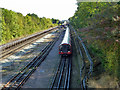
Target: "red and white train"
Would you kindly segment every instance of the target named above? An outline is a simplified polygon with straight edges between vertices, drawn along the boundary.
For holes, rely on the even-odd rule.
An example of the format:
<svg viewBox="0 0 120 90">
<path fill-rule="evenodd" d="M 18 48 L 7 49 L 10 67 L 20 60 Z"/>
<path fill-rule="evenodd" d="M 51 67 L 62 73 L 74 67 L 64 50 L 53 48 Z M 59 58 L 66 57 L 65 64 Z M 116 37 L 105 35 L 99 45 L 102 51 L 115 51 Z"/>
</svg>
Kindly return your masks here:
<svg viewBox="0 0 120 90">
<path fill-rule="evenodd" d="M 64 37 L 60 45 L 59 46 L 59 54 L 62 55 L 67 55 L 65 56 L 70 55 L 72 54 L 71 42 L 70 33 L 70 32 L 69 28 L 67 26 L 66 31 Z"/>
</svg>

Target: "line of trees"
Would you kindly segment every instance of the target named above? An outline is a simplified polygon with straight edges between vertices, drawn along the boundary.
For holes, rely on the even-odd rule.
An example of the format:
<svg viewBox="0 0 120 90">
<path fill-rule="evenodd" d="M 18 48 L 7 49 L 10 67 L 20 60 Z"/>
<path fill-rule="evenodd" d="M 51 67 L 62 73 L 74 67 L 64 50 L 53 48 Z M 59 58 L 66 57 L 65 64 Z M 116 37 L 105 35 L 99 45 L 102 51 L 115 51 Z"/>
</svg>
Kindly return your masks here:
<svg viewBox="0 0 120 90">
<path fill-rule="evenodd" d="M 3 9 L 5 8 L 0 8 L 0 12 L 1 10 L 0 15 L 0 44 L 3 44 L 10 41 L 11 40 L 24 36 L 29 35 L 33 33 L 38 32 L 42 30 L 48 29 L 48 28 L 56 26 L 60 24 L 60 21 L 56 19 L 51 18 L 53 19 L 42 17 L 44 18 L 39 18 L 36 14 L 32 13 L 34 14 L 28 14 L 25 16 L 24 16 L 20 13 L 15 12 L 11 10 Z"/>
<path fill-rule="evenodd" d="M 84 40 L 86 40 L 86 42 L 91 53 L 96 59 L 101 61 L 102 63 L 102 65 L 105 71 L 110 73 L 112 75 L 116 77 L 120 80 L 120 2 L 84 2 L 80 2 L 79 1 L 77 10 L 74 15 L 74 16 L 69 18 L 70 23 L 71 23 L 81 36 L 83 36 Z"/>
</svg>

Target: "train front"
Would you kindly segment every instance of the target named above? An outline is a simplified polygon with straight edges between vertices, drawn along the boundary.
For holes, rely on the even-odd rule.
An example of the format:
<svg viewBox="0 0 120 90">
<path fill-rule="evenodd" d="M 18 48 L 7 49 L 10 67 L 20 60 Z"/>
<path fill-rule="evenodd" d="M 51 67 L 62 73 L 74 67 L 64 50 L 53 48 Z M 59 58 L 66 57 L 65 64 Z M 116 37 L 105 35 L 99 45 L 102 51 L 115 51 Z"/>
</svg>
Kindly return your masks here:
<svg viewBox="0 0 120 90">
<path fill-rule="evenodd" d="M 64 56 L 71 55 L 72 54 L 71 41 L 69 29 L 67 26 L 66 31 L 64 37 L 61 44 L 59 46 L 59 54 L 62 55 L 66 55 Z"/>
</svg>

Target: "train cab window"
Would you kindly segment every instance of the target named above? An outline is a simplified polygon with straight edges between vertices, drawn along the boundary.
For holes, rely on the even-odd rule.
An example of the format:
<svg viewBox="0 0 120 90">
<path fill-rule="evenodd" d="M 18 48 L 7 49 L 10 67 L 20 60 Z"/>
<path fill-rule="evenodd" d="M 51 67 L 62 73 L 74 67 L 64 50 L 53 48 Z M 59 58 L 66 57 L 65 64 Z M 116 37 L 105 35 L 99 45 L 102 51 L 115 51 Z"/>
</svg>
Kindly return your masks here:
<svg viewBox="0 0 120 90">
<path fill-rule="evenodd" d="M 70 51 L 70 46 L 68 44 L 68 51 Z"/>
<path fill-rule="evenodd" d="M 67 52 L 68 51 L 67 48 L 68 48 L 67 45 L 62 45 L 62 50 L 63 52 Z"/>
<path fill-rule="evenodd" d="M 62 45 L 59 47 L 60 51 L 65 52 L 66 52 L 70 51 L 70 46 L 68 45 Z"/>
</svg>

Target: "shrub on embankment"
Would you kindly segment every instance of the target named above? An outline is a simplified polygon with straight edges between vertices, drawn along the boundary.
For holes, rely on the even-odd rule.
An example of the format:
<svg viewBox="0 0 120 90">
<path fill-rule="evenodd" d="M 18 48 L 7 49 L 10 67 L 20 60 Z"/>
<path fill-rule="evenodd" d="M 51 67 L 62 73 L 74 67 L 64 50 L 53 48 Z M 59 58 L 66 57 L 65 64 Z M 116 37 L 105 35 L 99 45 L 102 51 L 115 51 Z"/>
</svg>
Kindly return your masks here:
<svg viewBox="0 0 120 90">
<path fill-rule="evenodd" d="M 86 40 L 86 43 L 91 54 L 96 60 L 100 60 L 102 64 L 104 70 L 115 77 L 117 77 L 120 81 L 120 2 L 113 3 L 109 2 L 105 3 L 106 2 L 80 2 L 79 1 L 77 10 L 75 13 L 73 17 L 69 18 L 71 24 L 77 31 L 82 37 L 85 42 Z"/>
<path fill-rule="evenodd" d="M 2 8 L 0 8 L 0 44 L 3 44 L 11 40 L 24 36 L 32 34 L 36 32 L 40 32 L 39 31 L 47 29 L 51 27 L 57 26 L 59 24 L 59 20 L 46 18 L 45 17 L 41 18 L 40 18 L 35 14 L 28 14 L 25 16 L 24 16 L 20 13 L 19 13 L 9 10 Z"/>
</svg>

